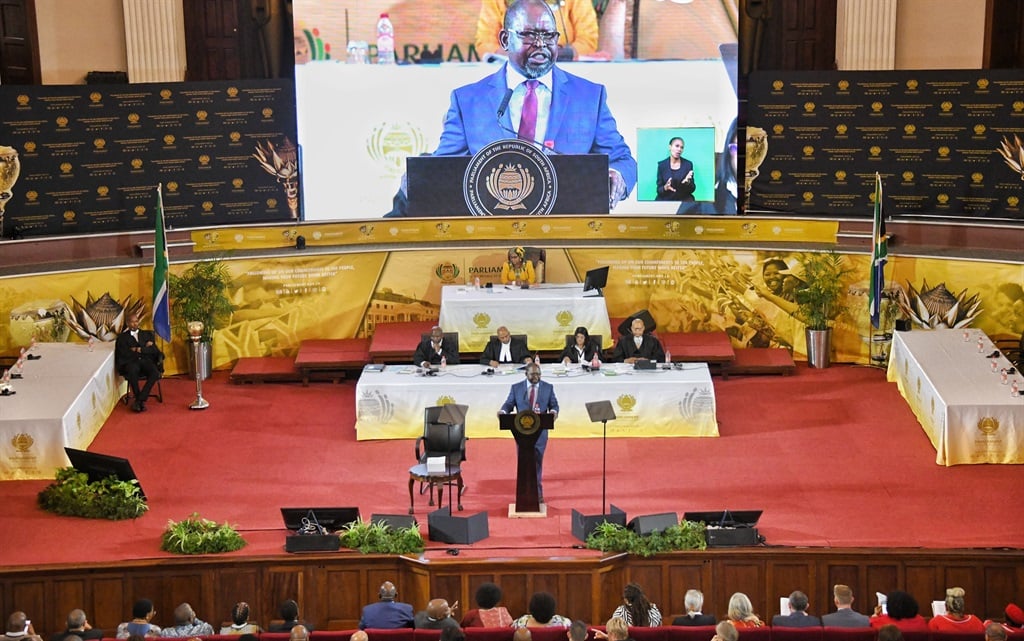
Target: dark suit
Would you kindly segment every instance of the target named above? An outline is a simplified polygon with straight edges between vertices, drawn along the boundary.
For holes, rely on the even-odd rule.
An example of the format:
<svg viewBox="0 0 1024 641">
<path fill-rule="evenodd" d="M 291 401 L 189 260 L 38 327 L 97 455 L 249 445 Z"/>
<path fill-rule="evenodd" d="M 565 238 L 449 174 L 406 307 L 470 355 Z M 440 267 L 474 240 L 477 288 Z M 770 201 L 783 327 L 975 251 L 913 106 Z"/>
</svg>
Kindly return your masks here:
<svg viewBox="0 0 1024 641">
<path fill-rule="evenodd" d="M 552 385 L 542 380 L 538 381 L 535 399 L 535 408 L 531 408 L 529 401 L 529 381 L 525 379 L 512 385 L 508 396 L 501 408 L 501 412 L 512 413 L 536 408 L 540 413 L 551 412 L 558 412 L 559 408 L 558 402 Z M 548 430 L 541 430 L 535 445 L 537 480 L 538 494 L 543 498 L 542 479 L 542 464 L 548 438 Z"/>
<path fill-rule="evenodd" d="M 718 622 L 713 614 L 700 614 L 692 615 L 688 614 L 673 619 L 672 626 L 713 626 Z"/>
<path fill-rule="evenodd" d="M 623 362 L 628 358 L 642 358 L 658 362 L 664 361 L 665 354 L 659 340 L 649 334 L 644 334 L 642 342 L 638 348 L 635 344 L 634 337 L 631 334 L 620 337 L 614 349 L 612 356 L 612 361 L 617 362 Z"/>
<path fill-rule="evenodd" d="M 583 357 L 584 358 L 580 359 L 576 346 L 575 338 L 573 338 L 571 344 L 565 347 L 559 357 L 559 362 L 568 357 L 571 363 L 591 363 L 596 353 L 600 359 L 599 351 L 593 340 L 588 340 L 585 346 Z"/>
<path fill-rule="evenodd" d="M 62 641 L 72 635 L 77 636 L 84 641 L 95 641 L 103 638 L 103 630 L 101 629 L 94 628 L 89 630 L 76 630 L 78 631 L 67 630 L 55 634 L 50 637 L 50 641 Z"/>
<path fill-rule="evenodd" d="M 430 338 L 420 342 L 413 356 L 413 363 L 418 366 L 426 361 L 434 365 L 440 364 L 443 355 L 447 364 L 459 364 L 459 355 L 457 345 L 453 345 L 446 339 L 442 340 L 440 354 L 435 350 Z"/>
<path fill-rule="evenodd" d="M 381 601 L 367 605 L 363 609 L 358 629 L 385 629 L 412 628 L 414 624 L 413 608 L 410 604 L 392 601 Z"/>
<path fill-rule="evenodd" d="M 505 361 L 520 364 L 524 364 L 526 358 L 531 356 L 524 341 L 515 337 L 510 337 L 510 345 L 509 347 L 512 361 Z M 501 353 L 501 341 L 496 337 L 492 337 L 485 347 L 480 359 L 480 364 L 485 365 L 489 365 L 491 360 L 501 362 L 499 357 Z"/>
<path fill-rule="evenodd" d="M 131 332 L 127 329 L 117 336 L 115 344 L 115 365 L 118 372 L 125 377 L 137 404 L 146 402 L 153 385 L 162 377 L 164 354 L 155 346 L 155 334 L 151 331 L 139 329 L 137 338 L 132 336 Z M 146 382 L 140 391 L 139 379 L 144 377 Z M 141 348 L 141 351 L 134 351 L 135 348 Z"/>
<path fill-rule="evenodd" d="M 821 626 L 821 620 L 815 616 L 808 615 L 804 612 L 799 611 L 795 611 L 787 615 L 776 615 L 772 618 L 771 625 L 774 627 L 810 627 Z"/>
<path fill-rule="evenodd" d="M 680 169 L 672 170 L 670 166 L 670 157 L 658 162 L 657 169 L 657 195 L 656 200 L 663 201 L 694 201 L 695 182 L 691 176 L 691 181 L 684 183 L 683 181 L 689 173 L 693 171 L 693 163 L 687 159 L 680 157 Z M 672 185 L 675 191 L 665 191 L 665 183 L 672 178 Z"/>
<path fill-rule="evenodd" d="M 842 608 L 833 613 L 822 616 L 822 625 L 826 627 L 838 627 L 851 628 L 870 627 L 870 618 L 849 608 Z"/>
</svg>

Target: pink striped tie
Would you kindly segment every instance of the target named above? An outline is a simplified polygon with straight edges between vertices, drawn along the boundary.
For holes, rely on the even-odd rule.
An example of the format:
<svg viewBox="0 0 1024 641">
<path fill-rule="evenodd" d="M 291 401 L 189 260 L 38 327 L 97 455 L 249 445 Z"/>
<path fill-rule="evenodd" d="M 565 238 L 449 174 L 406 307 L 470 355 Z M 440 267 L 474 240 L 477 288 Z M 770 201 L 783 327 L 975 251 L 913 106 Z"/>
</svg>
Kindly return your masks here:
<svg viewBox="0 0 1024 641">
<path fill-rule="evenodd" d="M 538 105 L 537 101 L 536 88 L 539 83 L 534 78 L 526 81 L 527 92 L 524 98 L 518 134 L 519 139 L 535 142 L 536 135 L 537 115 Z"/>
<path fill-rule="evenodd" d="M 530 410 L 533 410 L 536 405 L 536 386 L 531 384 L 529 391 L 529 400 Z"/>
</svg>

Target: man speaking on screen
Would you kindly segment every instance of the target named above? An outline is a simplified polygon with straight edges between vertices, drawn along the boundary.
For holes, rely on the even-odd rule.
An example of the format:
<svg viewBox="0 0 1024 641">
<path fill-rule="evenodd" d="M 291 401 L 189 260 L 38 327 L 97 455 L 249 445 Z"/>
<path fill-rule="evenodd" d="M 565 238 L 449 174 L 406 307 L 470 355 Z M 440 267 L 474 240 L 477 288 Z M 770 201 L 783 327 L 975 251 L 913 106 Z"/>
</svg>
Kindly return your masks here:
<svg viewBox="0 0 1024 641">
<path fill-rule="evenodd" d="M 497 72 L 477 82 L 453 90 L 438 149 L 432 155 L 445 156 L 470 155 L 496 140 L 514 138 L 533 142 L 556 154 L 607 154 L 609 159 L 609 208 L 613 207 L 630 193 L 637 181 L 637 165 L 607 105 L 605 87 L 561 70 L 555 64 L 559 36 L 554 15 L 545 0 L 517 0 L 507 9 L 499 40 L 509 59 Z"/>
</svg>

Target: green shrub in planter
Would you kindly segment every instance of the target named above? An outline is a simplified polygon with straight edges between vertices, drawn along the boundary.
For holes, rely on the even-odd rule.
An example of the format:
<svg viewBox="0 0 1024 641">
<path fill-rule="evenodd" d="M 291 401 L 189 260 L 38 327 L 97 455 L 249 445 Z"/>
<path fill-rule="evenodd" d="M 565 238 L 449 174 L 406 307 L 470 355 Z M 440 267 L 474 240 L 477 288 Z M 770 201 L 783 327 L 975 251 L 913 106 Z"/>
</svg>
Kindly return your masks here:
<svg viewBox="0 0 1024 641">
<path fill-rule="evenodd" d="M 605 552 L 625 552 L 645 557 L 667 552 L 689 550 L 706 550 L 705 528 L 703 524 L 688 521 L 684 521 L 677 525 L 642 536 L 618 524 L 605 522 L 599 524 L 587 538 L 587 547 Z"/>
<path fill-rule="evenodd" d="M 137 518 L 147 511 L 148 507 L 142 497 L 138 480 L 122 481 L 113 476 L 90 483 L 87 474 L 72 467 L 58 469 L 54 483 L 46 487 L 38 496 L 38 503 L 42 509 L 61 515 L 115 520 L 132 519 Z"/>
<path fill-rule="evenodd" d="M 405 554 L 422 552 L 425 548 L 424 541 L 418 527 L 414 525 L 407 528 L 393 528 L 386 524 L 365 522 L 360 519 L 348 525 L 340 534 L 341 545 L 348 548 L 355 549 L 364 554 Z"/>
<path fill-rule="evenodd" d="M 213 521 L 204 519 L 197 513 L 193 513 L 188 519 L 177 522 L 170 519 L 162 537 L 161 549 L 168 552 L 180 554 L 205 554 L 231 552 L 245 547 L 246 542 L 233 527 L 226 523 L 219 525 Z"/>
</svg>

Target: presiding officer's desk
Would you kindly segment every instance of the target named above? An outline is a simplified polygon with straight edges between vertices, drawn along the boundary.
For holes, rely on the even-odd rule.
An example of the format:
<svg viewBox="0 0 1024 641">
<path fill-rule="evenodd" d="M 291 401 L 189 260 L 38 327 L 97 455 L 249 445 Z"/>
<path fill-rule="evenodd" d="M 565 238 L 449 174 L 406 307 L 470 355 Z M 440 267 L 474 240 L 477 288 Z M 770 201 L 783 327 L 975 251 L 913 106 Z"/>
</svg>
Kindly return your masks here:
<svg viewBox="0 0 1024 641">
<path fill-rule="evenodd" d="M 506 326 L 512 334 L 526 334 L 530 350 L 559 351 L 565 347 L 565 335 L 573 333 L 577 326 L 587 327 L 589 334 L 602 336 L 604 348 L 610 348 L 613 342 L 605 298 L 594 295 L 584 296 L 582 284 L 539 284 L 526 289 L 501 285 L 477 288 L 470 286 L 446 286 L 442 289 L 439 325 L 446 331 L 459 331 L 459 352 L 482 352 L 490 337 L 501 326 Z"/>
<path fill-rule="evenodd" d="M 702 363 L 678 363 L 679 369 L 633 370 L 631 365 L 605 363 L 599 372 L 586 372 L 578 366 L 565 367 L 553 364 L 542 364 L 543 379 L 553 385 L 561 408 L 550 437 L 601 437 L 603 424 L 591 422 L 585 406 L 587 402 L 606 400 L 611 402 L 617 418 L 608 423 L 608 437 L 718 436 L 714 390 L 708 366 Z M 448 403 L 467 404 L 466 432 L 470 438 L 511 437 L 510 431 L 499 430 L 496 413 L 506 399 L 512 384 L 524 379 L 524 373 L 517 368 L 498 368 L 493 375 L 485 375 L 487 368 L 479 365 L 458 365 L 425 377 L 415 366 L 388 366 L 381 372 L 365 371 L 359 378 L 356 395 L 357 439 L 413 439 L 423 434 L 424 408 Z"/>
<path fill-rule="evenodd" d="M 1006 385 L 1002 381 L 1002 370 L 1011 368 L 1012 364 L 1004 357 L 989 358 L 996 348 L 984 333 L 975 329 L 963 330 L 940 329 L 927 331 L 896 332 L 893 339 L 887 375 L 888 381 L 895 381 L 937 452 L 936 463 L 943 465 L 982 463 L 1024 463 L 1024 397 L 1010 395 L 1014 379 L 1024 390 L 1024 377 L 1019 373 L 1008 375 Z"/>
<path fill-rule="evenodd" d="M 118 401 L 120 383 L 114 369 L 114 343 L 97 342 L 92 351 L 83 343 L 39 343 L 29 352 L 42 358 L 24 361 L 21 378 L 12 380 L 13 395 L 0 397 L 0 480 L 21 479 L 52 479 L 57 468 L 70 465 L 63 448 L 85 449 L 92 441 Z"/>
</svg>

